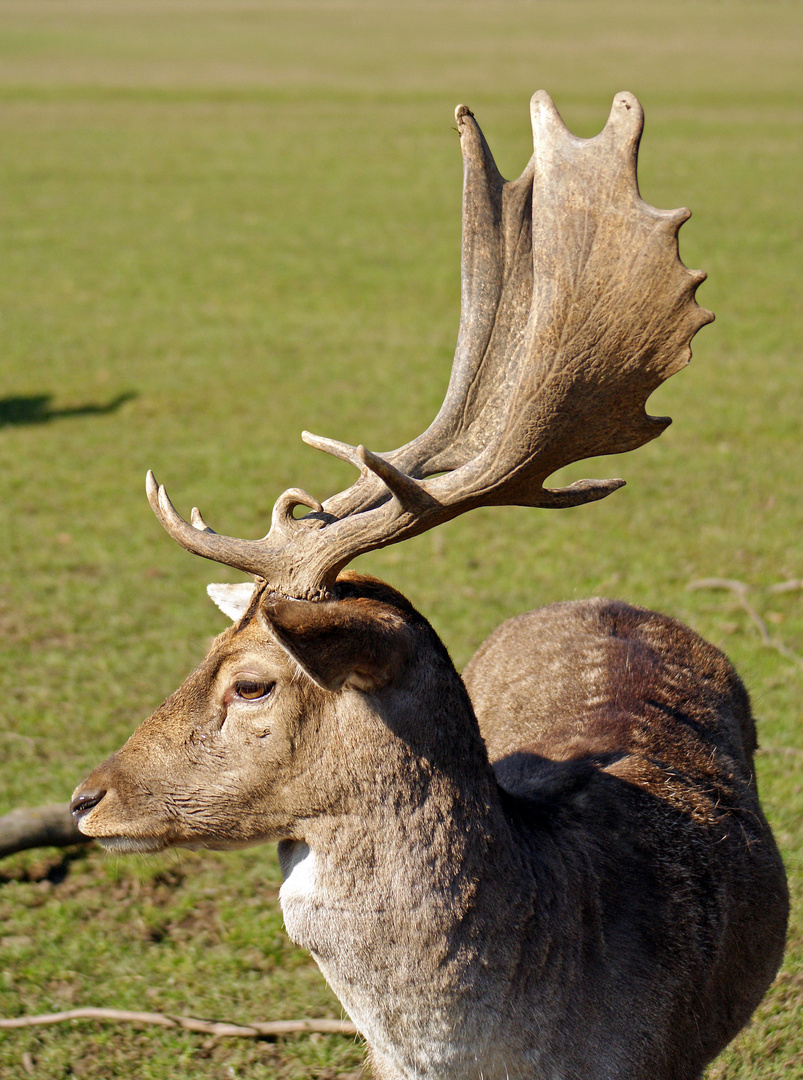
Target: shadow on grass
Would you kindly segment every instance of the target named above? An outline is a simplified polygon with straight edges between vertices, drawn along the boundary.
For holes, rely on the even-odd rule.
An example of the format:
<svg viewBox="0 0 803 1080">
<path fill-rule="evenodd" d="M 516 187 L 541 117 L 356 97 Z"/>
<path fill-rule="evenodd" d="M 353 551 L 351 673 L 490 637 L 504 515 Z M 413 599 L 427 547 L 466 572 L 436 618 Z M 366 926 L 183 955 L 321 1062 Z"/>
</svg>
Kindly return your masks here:
<svg viewBox="0 0 803 1080">
<path fill-rule="evenodd" d="M 21 865 L 0 869 L 0 888 L 12 883 L 37 884 L 46 881 L 53 885 L 60 885 L 68 878 L 72 864 L 86 859 L 90 845 L 75 845 L 56 853 L 51 850 L 48 852 L 38 851 L 38 858 L 28 858 Z"/>
<path fill-rule="evenodd" d="M 52 394 L 44 394 L 0 399 L 0 427 L 15 425 L 28 425 L 41 424 L 65 418 L 94 415 L 105 415 L 116 411 L 126 402 L 138 396 L 135 392 L 124 392 L 105 404 L 87 404 L 60 409 L 50 408 Z"/>
</svg>

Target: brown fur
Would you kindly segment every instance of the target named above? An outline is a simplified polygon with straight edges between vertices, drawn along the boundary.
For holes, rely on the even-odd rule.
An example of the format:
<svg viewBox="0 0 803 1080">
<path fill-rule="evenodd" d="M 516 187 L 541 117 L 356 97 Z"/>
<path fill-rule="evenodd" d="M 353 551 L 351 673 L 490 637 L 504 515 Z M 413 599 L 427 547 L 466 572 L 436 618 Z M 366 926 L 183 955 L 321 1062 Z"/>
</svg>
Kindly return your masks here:
<svg viewBox="0 0 803 1080">
<path fill-rule="evenodd" d="M 221 636 L 197 671 L 74 795 L 82 830 L 119 849 L 152 850 L 175 844 L 226 847 L 277 839 L 286 880 L 281 897 L 288 933 L 309 949 L 368 1040 L 377 1074 L 387 1080 L 437 1076 L 438 1080 L 580 1077 L 590 1080 L 693 1080 L 748 1019 L 778 969 L 783 947 L 788 902 L 782 865 L 758 801 L 752 763 L 756 735 L 745 690 L 725 658 L 686 627 L 660 615 L 607 600 L 558 605 L 506 622 L 480 649 L 464 675 L 475 709 L 431 626 L 394 589 L 348 573 L 331 602 L 282 601 L 260 593 L 240 622 Z M 272 689 L 263 702 L 240 702 L 234 688 L 241 673 Z"/>
</svg>

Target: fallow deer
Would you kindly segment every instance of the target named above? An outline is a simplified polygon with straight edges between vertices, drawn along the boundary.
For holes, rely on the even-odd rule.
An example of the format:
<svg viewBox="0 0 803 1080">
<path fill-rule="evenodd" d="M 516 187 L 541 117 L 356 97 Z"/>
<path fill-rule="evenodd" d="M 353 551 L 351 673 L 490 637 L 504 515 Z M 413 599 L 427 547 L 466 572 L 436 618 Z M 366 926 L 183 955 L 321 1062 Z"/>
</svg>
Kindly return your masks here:
<svg viewBox="0 0 803 1080">
<path fill-rule="evenodd" d="M 72 809 L 82 831 L 112 850 L 150 852 L 176 845 L 224 849 L 277 840 L 284 879 L 280 898 L 288 933 L 310 952 L 367 1041 L 375 1074 L 385 1080 L 693 1080 L 747 1021 L 776 973 L 783 950 L 788 903 L 783 866 L 758 800 L 753 761 L 756 739 L 747 693 L 724 655 L 686 627 L 662 615 L 605 599 L 555 605 L 506 622 L 471 660 L 463 683 L 430 625 L 391 587 L 344 569 L 359 554 L 405 539 L 480 505 L 571 506 L 605 497 L 624 481 L 584 480 L 556 490 L 542 485 L 559 467 L 582 458 L 631 450 L 658 435 L 670 421 L 644 412 L 649 393 L 688 362 L 692 335 L 714 317 L 693 299 L 704 274 L 688 271 L 678 258 L 677 233 L 688 211 L 660 211 L 640 200 L 635 173 L 643 110 L 632 94 L 617 94 L 604 131 L 588 141 L 569 134 L 545 92 L 531 100 L 534 155 L 518 180 L 505 182 L 469 109 L 456 110 L 464 162 L 462 313 L 454 367 L 444 404 L 427 432 L 394 452 L 379 454 L 305 434 L 306 442 L 355 464 L 361 475 L 351 487 L 322 503 L 297 488 L 279 496 L 267 537 L 252 542 L 214 534 L 196 509 L 187 523 L 149 473 L 150 504 L 169 534 L 190 551 L 253 575 L 256 584 L 210 586 L 210 594 L 233 620 L 195 672 L 73 795 Z"/>
</svg>

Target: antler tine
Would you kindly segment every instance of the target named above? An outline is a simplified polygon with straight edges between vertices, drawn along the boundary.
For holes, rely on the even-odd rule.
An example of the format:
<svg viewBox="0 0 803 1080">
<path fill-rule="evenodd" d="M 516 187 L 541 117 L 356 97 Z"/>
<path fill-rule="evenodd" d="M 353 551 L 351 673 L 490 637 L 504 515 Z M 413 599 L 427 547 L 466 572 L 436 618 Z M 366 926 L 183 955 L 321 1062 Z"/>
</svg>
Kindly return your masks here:
<svg viewBox="0 0 803 1080">
<path fill-rule="evenodd" d="M 369 471 L 381 480 L 388 492 L 396 497 L 400 505 L 410 512 L 421 513 L 432 507 L 435 501 L 423 488 L 417 480 L 396 468 L 385 458 L 368 450 L 362 444 L 354 448 L 348 444 L 314 435 L 304 430 L 301 437 L 308 445 L 354 465 L 360 469 L 364 478 Z M 385 495 L 380 495 L 380 501 L 385 501 Z"/>
<path fill-rule="evenodd" d="M 146 491 L 151 508 L 169 535 L 188 551 L 214 561 L 222 563 L 264 579 L 271 570 L 292 577 L 293 557 L 282 552 L 299 529 L 308 530 L 322 527 L 323 519 L 315 520 L 315 515 L 323 515 L 323 507 L 319 502 L 300 489 L 295 488 L 283 493 L 277 501 L 268 535 L 261 540 L 251 541 L 220 535 L 210 529 L 197 508 L 193 508 L 189 523 L 176 510 L 163 485 L 159 485 L 150 469 L 146 477 Z M 308 516 L 306 527 L 293 514 L 294 508 L 303 505 L 313 510 L 313 515 Z M 320 595 L 320 589 L 302 589 L 299 593 L 313 598 Z"/>
<path fill-rule="evenodd" d="M 694 302 L 695 291 L 706 275 L 685 269 L 678 256 L 677 233 L 689 210 L 658 210 L 640 199 L 635 168 L 644 118 L 638 101 L 628 93 L 616 94 L 605 128 L 593 139 L 580 139 L 568 132 L 548 94 L 540 90 L 531 101 L 534 152 L 521 177 L 509 183 L 501 177 L 479 126 L 465 105 L 455 111 L 464 163 L 461 321 L 452 373 L 443 406 L 428 430 L 406 445 L 385 455 L 304 433 L 307 444 L 355 465 L 361 472 L 355 484 L 321 504 L 293 488 L 278 499 L 269 536 L 258 542 L 217 536 L 194 511 L 191 525 L 178 516 L 163 489 L 149 479 L 149 499 L 164 527 L 187 549 L 268 579 L 275 590 L 291 597 L 331 596 L 339 570 L 358 554 L 405 539 L 481 505 L 570 506 L 602 498 L 624 484 L 622 480 L 583 480 L 559 490 L 544 487 L 547 477 L 572 461 L 634 449 L 659 435 L 671 420 L 646 414 L 645 403 L 657 386 L 689 362 L 691 337 L 714 316 Z M 313 513 L 296 520 L 293 509 L 306 504 Z"/>
<path fill-rule="evenodd" d="M 360 469 L 363 464 L 357 448 L 345 443 L 315 435 L 305 430 L 301 436 L 303 441 L 312 447 L 353 465 Z"/>
<path fill-rule="evenodd" d="M 250 573 L 256 572 L 248 559 L 243 560 L 239 556 L 244 553 L 243 549 L 249 542 L 218 535 L 207 527 L 196 507 L 193 509 L 192 523 L 186 521 L 176 510 L 166 491 L 165 487 L 157 482 L 153 472 L 149 470 L 146 477 L 146 491 L 151 508 L 169 535 L 188 551 L 216 561 L 224 561 L 231 565 Z M 225 554 L 225 558 L 219 557 Z"/>
<path fill-rule="evenodd" d="M 192 507 L 190 522 L 195 529 L 211 533 L 213 532 L 204 520 L 198 507 Z"/>
<path fill-rule="evenodd" d="M 439 504 L 420 482 L 395 467 L 383 457 L 368 450 L 361 444 L 358 448 L 358 453 L 365 466 L 379 478 L 396 498 L 403 509 L 413 514 L 424 514 L 437 511 Z"/>
</svg>

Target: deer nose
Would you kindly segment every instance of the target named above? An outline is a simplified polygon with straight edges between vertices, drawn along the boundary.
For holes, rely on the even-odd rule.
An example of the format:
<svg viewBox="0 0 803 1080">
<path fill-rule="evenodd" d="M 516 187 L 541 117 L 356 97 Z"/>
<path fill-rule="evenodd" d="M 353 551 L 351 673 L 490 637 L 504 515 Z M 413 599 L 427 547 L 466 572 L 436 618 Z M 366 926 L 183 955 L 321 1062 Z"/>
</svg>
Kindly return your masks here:
<svg viewBox="0 0 803 1080">
<path fill-rule="evenodd" d="M 106 790 L 100 790 L 86 792 L 75 796 L 72 800 L 70 806 L 70 810 L 74 821 L 78 824 L 83 817 L 91 810 L 100 803 L 106 794 Z"/>
</svg>

